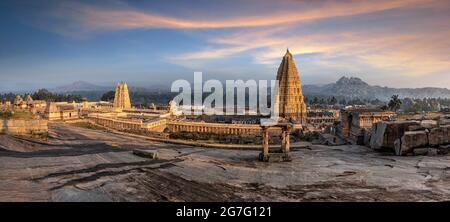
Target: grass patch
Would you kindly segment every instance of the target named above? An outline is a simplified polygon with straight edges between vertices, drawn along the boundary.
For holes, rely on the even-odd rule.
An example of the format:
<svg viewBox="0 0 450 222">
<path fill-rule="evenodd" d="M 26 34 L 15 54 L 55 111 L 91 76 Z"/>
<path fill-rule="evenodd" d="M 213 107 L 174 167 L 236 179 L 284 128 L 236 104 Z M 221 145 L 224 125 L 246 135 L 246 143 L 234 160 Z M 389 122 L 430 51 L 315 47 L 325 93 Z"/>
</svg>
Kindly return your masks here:
<svg viewBox="0 0 450 222">
<path fill-rule="evenodd" d="M 69 125 L 81 128 L 96 130 L 106 130 L 106 128 L 95 125 L 88 122 L 75 122 L 73 123 L 69 123 Z"/>
<path fill-rule="evenodd" d="M 29 120 L 36 119 L 36 116 L 29 112 L 15 111 L 16 112 L 6 111 L 0 111 L 0 118 L 5 119 L 25 120 Z"/>
<path fill-rule="evenodd" d="M 26 135 L 34 139 L 36 139 L 46 141 L 48 140 L 49 136 L 48 132 L 31 132 L 31 134 L 30 135 Z"/>
<path fill-rule="evenodd" d="M 12 116 L 12 112 L 8 111 L 0 111 L 0 118 L 3 119 L 10 119 Z"/>
</svg>

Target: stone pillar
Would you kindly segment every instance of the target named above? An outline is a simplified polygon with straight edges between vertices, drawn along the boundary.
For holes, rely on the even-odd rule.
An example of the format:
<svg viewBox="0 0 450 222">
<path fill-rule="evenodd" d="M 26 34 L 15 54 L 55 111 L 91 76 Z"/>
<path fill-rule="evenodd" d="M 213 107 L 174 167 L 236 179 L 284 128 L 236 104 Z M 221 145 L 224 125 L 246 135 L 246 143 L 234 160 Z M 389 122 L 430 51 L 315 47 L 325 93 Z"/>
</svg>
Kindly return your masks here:
<svg viewBox="0 0 450 222">
<path fill-rule="evenodd" d="M 269 152 L 269 138 L 268 129 L 267 127 L 263 127 L 262 132 L 262 136 L 263 142 L 262 140 L 263 150 L 263 158 L 266 158 L 268 156 Z"/>
<path fill-rule="evenodd" d="M 292 127 L 290 126 L 286 126 L 283 130 L 282 134 L 283 134 L 282 151 L 284 153 L 289 153 L 290 149 L 290 133 L 292 129 Z"/>
</svg>

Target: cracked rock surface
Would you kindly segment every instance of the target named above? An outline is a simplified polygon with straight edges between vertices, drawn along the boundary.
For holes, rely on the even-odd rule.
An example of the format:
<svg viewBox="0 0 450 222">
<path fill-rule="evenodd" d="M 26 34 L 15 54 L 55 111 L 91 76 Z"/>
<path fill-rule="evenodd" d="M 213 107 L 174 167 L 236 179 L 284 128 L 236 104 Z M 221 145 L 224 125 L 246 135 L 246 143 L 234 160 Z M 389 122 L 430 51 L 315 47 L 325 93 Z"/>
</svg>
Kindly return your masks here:
<svg viewBox="0 0 450 222">
<path fill-rule="evenodd" d="M 300 149 L 292 151 L 293 161 L 282 163 L 264 163 L 257 160 L 259 151 L 203 148 L 154 142 L 106 132 L 77 128 L 59 123 L 50 125 L 50 138 L 47 142 L 37 141 L 0 134 L 0 201 L 450 201 L 450 156 L 395 156 L 391 153 L 377 153 L 366 147 L 349 145 L 339 146 L 311 145 L 309 149 Z M 158 159 L 149 159 L 133 155 L 133 149 L 152 150 L 158 151 Z"/>
</svg>

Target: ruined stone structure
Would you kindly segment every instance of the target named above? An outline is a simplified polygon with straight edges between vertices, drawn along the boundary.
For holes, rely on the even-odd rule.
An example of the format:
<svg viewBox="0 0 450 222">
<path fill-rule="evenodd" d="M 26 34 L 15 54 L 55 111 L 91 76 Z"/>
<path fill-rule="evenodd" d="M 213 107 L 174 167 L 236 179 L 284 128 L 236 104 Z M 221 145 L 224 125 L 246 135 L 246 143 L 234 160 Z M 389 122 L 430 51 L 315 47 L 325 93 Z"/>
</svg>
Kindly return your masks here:
<svg viewBox="0 0 450 222">
<path fill-rule="evenodd" d="M 172 132 L 190 132 L 209 133 L 227 135 L 258 135 L 261 133 L 261 129 L 259 125 L 255 124 L 228 124 L 214 123 L 196 122 L 176 121 L 172 121 L 167 124 L 168 129 Z"/>
<path fill-rule="evenodd" d="M 34 113 L 40 111 L 44 111 L 44 110 L 46 106 L 46 102 L 42 100 L 33 100 L 31 96 L 29 94 L 25 99 L 25 100 L 19 95 L 17 95 L 14 100 L 13 104 L 14 104 L 13 108 L 15 109 L 28 110 L 33 112 Z"/>
<path fill-rule="evenodd" d="M 89 114 L 89 122 L 102 126 L 113 129 L 121 131 L 144 132 L 163 132 L 167 125 L 167 119 L 155 119 L 151 121 L 145 122 L 143 120 L 135 119 L 118 118 L 113 116 L 108 116 L 108 114 Z"/>
<path fill-rule="evenodd" d="M 39 119 L 23 120 L 19 119 L 2 119 L 1 121 L 0 128 L 0 132 L 5 133 L 19 135 L 24 135 L 43 134 L 48 132 L 48 122 L 47 120 Z"/>
<path fill-rule="evenodd" d="M 261 127 L 257 124 L 226 124 L 216 123 L 194 122 L 179 120 L 171 120 L 164 118 L 156 118 L 150 121 L 145 121 L 138 119 L 131 119 L 130 116 L 126 114 L 122 117 L 115 116 L 107 113 L 103 114 L 96 113 L 96 114 L 89 114 L 89 121 L 95 124 L 118 130 L 129 131 L 133 131 L 140 130 L 145 131 L 162 132 L 166 128 L 171 132 L 175 133 L 179 132 L 200 133 L 205 133 L 227 135 L 261 135 Z M 280 134 L 280 128 L 274 127 L 269 130 L 271 134 Z"/>
<path fill-rule="evenodd" d="M 299 74 L 293 59 L 293 55 L 287 50 L 279 67 L 278 70 L 276 79 L 279 81 L 279 85 L 277 99 L 279 116 L 288 120 L 291 119 L 298 123 L 302 124 L 306 124 L 307 111 L 306 106 L 302 92 L 302 89 Z"/>
<path fill-rule="evenodd" d="M 372 128 L 373 124 L 382 121 L 388 120 L 393 117 L 396 113 L 384 111 L 376 109 L 342 109 L 340 115 L 340 123 L 337 134 L 352 143 L 360 145 L 364 144 L 365 142 L 366 133 Z"/>
<path fill-rule="evenodd" d="M 117 86 L 116 88 L 114 102 L 114 108 L 119 111 L 123 110 L 124 109 L 131 109 L 131 103 L 129 95 L 128 88 L 127 84 L 123 82 L 120 82 Z"/>
<path fill-rule="evenodd" d="M 331 126 L 338 121 L 339 121 L 340 111 L 331 109 L 327 110 L 318 109 L 314 109 L 312 110 L 308 110 L 307 119 L 308 129 L 315 131 L 319 131 L 324 129 L 328 126 Z"/>
<path fill-rule="evenodd" d="M 19 107 L 23 104 L 23 100 L 21 96 L 19 95 L 17 95 L 14 100 L 14 105 L 15 107 Z"/>
<path fill-rule="evenodd" d="M 259 158 L 261 161 L 272 162 L 276 162 L 291 161 L 292 159 L 289 153 L 290 151 L 290 134 L 293 128 L 293 124 L 287 123 L 281 123 L 274 126 L 269 126 L 261 125 L 262 131 L 262 152 Z M 279 128 L 281 132 L 281 145 L 280 149 L 269 149 L 269 129 Z"/>
<path fill-rule="evenodd" d="M 396 121 L 392 121 L 388 122 L 384 121 L 374 124 L 370 139 L 370 147 L 375 150 L 384 149 L 388 149 L 394 151 L 396 155 L 404 155 L 411 154 L 420 155 L 427 154 L 429 155 L 444 154 L 448 153 L 448 149 L 450 145 L 450 121 L 450 117 L 443 116 L 438 120 L 432 120 Z"/>
</svg>

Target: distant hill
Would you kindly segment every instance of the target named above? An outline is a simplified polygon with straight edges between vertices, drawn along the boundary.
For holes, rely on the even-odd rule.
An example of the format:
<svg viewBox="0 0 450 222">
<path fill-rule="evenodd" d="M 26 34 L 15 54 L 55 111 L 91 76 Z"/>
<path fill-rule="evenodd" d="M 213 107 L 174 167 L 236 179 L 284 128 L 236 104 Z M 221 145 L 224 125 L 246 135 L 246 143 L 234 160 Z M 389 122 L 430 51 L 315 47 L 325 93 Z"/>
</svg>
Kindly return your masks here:
<svg viewBox="0 0 450 222">
<path fill-rule="evenodd" d="M 343 97 L 352 99 L 356 98 L 365 99 L 377 99 L 385 101 L 389 100 L 391 96 L 395 94 L 400 96 L 402 98 L 408 97 L 413 98 L 450 98 L 450 90 L 445 88 L 436 88 L 432 87 L 420 88 L 393 88 L 377 86 L 371 86 L 359 78 L 353 77 L 348 78 L 344 76 L 335 83 L 327 84 L 322 86 L 314 85 L 303 85 L 303 93 L 307 96 L 330 96 Z"/>
<path fill-rule="evenodd" d="M 80 91 L 105 91 L 114 90 L 114 87 L 100 86 L 83 81 L 78 81 L 71 84 L 62 86 L 52 89 L 50 89 L 50 91 L 58 93 L 64 93 Z"/>
<path fill-rule="evenodd" d="M 114 91 L 116 85 L 106 86 L 101 86 L 93 84 L 88 82 L 82 81 L 78 81 L 71 84 L 66 85 L 57 87 L 49 90 L 52 92 L 59 93 L 82 92 L 101 92 Z M 165 92 L 170 90 L 170 86 L 158 85 L 154 85 L 147 88 L 143 87 L 138 87 L 128 84 L 129 90 L 131 92 Z"/>
<path fill-rule="evenodd" d="M 106 86 L 101 86 L 90 83 L 83 81 L 78 81 L 71 84 L 58 87 L 49 90 L 54 93 L 77 95 L 86 98 L 91 101 L 96 101 L 100 100 L 103 94 L 109 91 L 114 91 L 116 85 Z M 135 104 L 140 103 L 153 102 L 165 104 L 174 96 L 169 92 L 170 88 L 166 86 L 159 85 L 155 85 L 148 88 L 143 87 L 139 87 L 128 85 L 129 89 L 130 96 Z"/>
<path fill-rule="evenodd" d="M 427 88 L 393 88 L 377 86 L 372 86 L 360 79 L 355 77 L 346 77 L 344 76 L 336 82 L 320 86 L 318 85 L 303 85 L 303 92 L 305 96 L 315 96 L 328 97 L 333 96 L 341 98 L 354 99 L 378 99 L 384 101 L 388 101 L 392 95 L 398 95 L 402 98 L 408 97 L 411 98 L 450 98 L 450 90 L 445 88 L 425 87 Z M 80 95 L 91 100 L 99 100 L 105 91 L 115 91 L 115 85 L 107 86 L 100 86 L 82 81 L 78 81 L 71 84 L 51 89 L 50 91 L 57 93 Z M 171 95 L 169 86 L 157 85 L 146 88 L 129 85 L 129 91 L 132 97 L 139 98 L 139 101 L 148 100 L 144 97 L 164 98 L 164 103 L 166 99 L 165 95 Z"/>
</svg>

